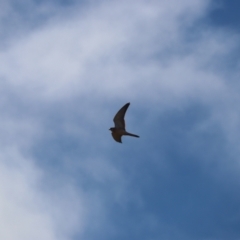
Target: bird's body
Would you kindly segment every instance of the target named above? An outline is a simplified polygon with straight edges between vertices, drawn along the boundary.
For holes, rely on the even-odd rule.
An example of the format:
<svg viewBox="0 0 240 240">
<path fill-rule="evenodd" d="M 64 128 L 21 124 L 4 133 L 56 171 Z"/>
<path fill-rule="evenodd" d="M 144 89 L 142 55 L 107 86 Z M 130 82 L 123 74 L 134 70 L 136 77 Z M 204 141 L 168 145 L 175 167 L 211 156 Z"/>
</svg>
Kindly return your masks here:
<svg viewBox="0 0 240 240">
<path fill-rule="evenodd" d="M 125 122 L 124 117 L 127 110 L 130 104 L 131 103 L 127 103 L 118 111 L 113 120 L 116 127 L 108 129 L 112 131 L 112 136 L 116 142 L 122 143 L 121 138 L 123 135 L 127 136 L 138 137 L 139 139 L 139 136 L 128 132 L 125 129 Z"/>
</svg>

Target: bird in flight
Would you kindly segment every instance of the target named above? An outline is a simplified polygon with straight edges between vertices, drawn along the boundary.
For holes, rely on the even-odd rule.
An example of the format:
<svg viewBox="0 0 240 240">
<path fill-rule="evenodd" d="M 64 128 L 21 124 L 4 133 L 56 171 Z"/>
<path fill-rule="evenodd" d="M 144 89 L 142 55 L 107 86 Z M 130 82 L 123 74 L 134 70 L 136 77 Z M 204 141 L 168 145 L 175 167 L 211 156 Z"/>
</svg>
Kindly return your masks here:
<svg viewBox="0 0 240 240">
<path fill-rule="evenodd" d="M 112 136 L 116 142 L 122 143 L 121 138 L 124 135 L 128 136 L 137 137 L 139 138 L 139 136 L 134 134 L 128 133 L 125 129 L 125 122 L 124 117 L 127 110 L 130 104 L 131 103 L 127 103 L 118 111 L 113 120 L 115 125 L 116 126 L 111 128 L 108 130 L 112 131 Z"/>
</svg>

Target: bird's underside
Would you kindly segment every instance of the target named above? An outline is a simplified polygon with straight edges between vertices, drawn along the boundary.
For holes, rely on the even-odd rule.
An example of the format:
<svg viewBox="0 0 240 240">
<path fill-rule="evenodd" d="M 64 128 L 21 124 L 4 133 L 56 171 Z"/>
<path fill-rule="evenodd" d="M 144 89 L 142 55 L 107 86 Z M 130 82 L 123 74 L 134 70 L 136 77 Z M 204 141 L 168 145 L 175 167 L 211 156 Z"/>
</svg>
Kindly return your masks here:
<svg viewBox="0 0 240 240">
<path fill-rule="evenodd" d="M 123 134 L 119 134 L 116 132 L 112 132 L 112 136 L 114 139 L 116 141 L 120 143 L 122 143 L 121 137 L 124 136 L 130 136 L 139 138 L 139 136 L 134 134 L 129 133 L 127 132 Z"/>
</svg>

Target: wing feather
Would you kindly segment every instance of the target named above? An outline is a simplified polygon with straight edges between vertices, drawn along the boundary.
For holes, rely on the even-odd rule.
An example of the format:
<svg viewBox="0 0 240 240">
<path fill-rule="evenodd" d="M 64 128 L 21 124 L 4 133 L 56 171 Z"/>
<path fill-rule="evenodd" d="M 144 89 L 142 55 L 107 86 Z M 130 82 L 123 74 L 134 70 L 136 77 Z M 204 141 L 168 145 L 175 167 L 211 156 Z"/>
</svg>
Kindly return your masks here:
<svg viewBox="0 0 240 240">
<path fill-rule="evenodd" d="M 128 103 L 126 104 L 118 111 L 113 120 L 116 128 L 121 128 L 125 130 L 125 119 L 124 121 L 125 114 L 130 104 L 131 103 Z"/>
</svg>

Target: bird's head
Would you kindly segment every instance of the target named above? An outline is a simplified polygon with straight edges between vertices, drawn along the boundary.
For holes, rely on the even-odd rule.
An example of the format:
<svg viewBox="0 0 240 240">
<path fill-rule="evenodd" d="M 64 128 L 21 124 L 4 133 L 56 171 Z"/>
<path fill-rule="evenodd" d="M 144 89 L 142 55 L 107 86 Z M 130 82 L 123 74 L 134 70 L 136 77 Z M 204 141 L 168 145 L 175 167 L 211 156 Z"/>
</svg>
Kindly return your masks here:
<svg viewBox="0 0 240 240">
<path fill-rule="evenodd" d="M 111 131 L 112 131 L 115 129 L 113 128 L 108 129 Z"/>
</svg>

